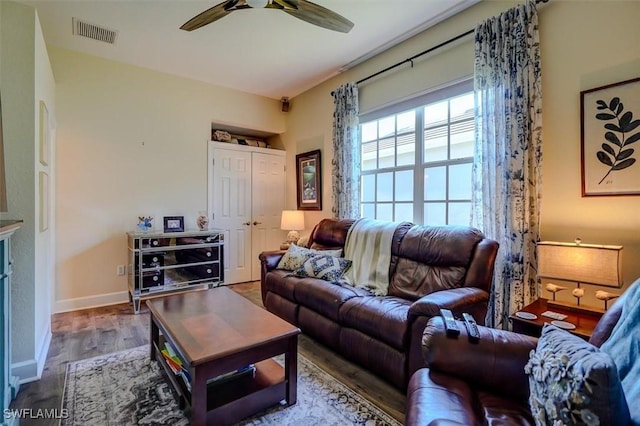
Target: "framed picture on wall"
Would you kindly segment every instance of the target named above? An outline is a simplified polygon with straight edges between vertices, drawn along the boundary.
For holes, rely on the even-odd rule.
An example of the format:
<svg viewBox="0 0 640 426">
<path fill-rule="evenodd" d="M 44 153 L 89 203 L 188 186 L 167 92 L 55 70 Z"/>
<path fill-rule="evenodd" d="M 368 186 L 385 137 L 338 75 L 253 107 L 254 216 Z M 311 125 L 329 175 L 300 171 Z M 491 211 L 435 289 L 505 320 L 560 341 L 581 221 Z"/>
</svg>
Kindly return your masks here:
<svg viewBox="0 0 640 426">
<path fill-rule="evenodd" d="M 321 165 L 321 153 L 319 149 L 312 151 L 296 155 L 297 206 L 298 210 L 322 210 Z"/>
<path fill-rule="evenodd" d="M 581 151 L 582 173 L 582 196 L 603 196 L 640 195 L 640 78 L 633 79 L 595 88 L 581 92 Z"/>
<path fill-rule="evenodd" d="M 49 163 L 50 151 L 49 117 L 48 110 L 44 101 L 40 101 L 39 106 L 40 110 L 39 113 L 40 117 L 39 128 L 40 137 L 39 144 L 39 162 L 46 167 Z"/>
<path fill-rule="evenodd" d="M 48 229 L 50 197 L 49 192 L 49 177 L 47 173 L 40 171 L 39 174 L 39 231 L 42 232 L 46 231 Z"/>
</svg>

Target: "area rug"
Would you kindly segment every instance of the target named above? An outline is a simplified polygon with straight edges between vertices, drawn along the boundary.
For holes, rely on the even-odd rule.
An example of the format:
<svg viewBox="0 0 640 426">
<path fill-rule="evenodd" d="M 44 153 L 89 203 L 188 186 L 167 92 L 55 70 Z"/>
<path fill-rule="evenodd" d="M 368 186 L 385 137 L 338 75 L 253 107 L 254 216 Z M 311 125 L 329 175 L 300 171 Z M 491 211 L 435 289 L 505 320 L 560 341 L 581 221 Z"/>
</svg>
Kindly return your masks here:
<svg viewBox="0 0 640 426">
<path fill-rule="evenodd" d="M 68 418 L 61 420 L 62 426 L 109 425 L 189 425 L 188 420 L 179 408 L 168 383 L 161 372 L 158 363 L 149 359 L 149 345 L 70 363 L 67 367 L 62 404 L 62 408 L 67 410 Z M 333 425 L 337 426 L 352 425 L 401 425 L 397 421 L 304 357 L 298 355 L 298 388 L 297 404 L 289 407 L 278 405 L 243 421 L 240 425 Z"/>
</svg>

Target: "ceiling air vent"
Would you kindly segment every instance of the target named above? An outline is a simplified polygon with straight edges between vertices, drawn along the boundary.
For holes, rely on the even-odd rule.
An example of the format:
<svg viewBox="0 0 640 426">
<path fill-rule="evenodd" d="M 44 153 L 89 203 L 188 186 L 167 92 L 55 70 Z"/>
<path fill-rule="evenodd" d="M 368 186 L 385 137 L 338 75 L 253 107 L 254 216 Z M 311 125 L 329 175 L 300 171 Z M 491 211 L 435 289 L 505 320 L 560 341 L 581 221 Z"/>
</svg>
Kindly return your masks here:
<svg viewBox="0 0 640 426">
<path fill-rule="evenodd" d="M 86 37 L 95 40 L 111 44 L 115 44 L 118 33 L 116 31 L 88 23 L 76 18 L 72 18 L 73 28 L 73 34 L 76 35 Z"/>
</svg>

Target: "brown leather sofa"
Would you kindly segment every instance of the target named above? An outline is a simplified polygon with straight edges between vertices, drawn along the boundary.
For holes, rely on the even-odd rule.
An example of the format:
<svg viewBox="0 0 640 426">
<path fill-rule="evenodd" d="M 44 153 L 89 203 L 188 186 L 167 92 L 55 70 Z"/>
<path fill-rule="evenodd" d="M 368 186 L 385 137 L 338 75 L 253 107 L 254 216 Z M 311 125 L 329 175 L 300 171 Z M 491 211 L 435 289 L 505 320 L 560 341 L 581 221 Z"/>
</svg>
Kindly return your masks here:
<svg viewBox="0 0 640 426">
<path fill-rule="evenodd" d="M 289 271 L 276 269 L 283 252 L 264 252 L 260 255 L 262 300 L 267 309 L 302 329 L 304 333 L 335 350 L 404 390 L 412 373 L 424 365 L 421 350 L 422 334 L 429 318 L 439 314 L 440 307 L 451 309 L 455 313 L 469 312 L 482 324 L 486 313 L 498 244 L 473 228 L 448 226 L 420 226 L 405 222 L 398 226 L 393 236 L 389 271 L 390 283 L 387 296 L 375 296 L 367 291 L 346 284 L 341 285 L 314 278 L 300 278 L 292 275 Z M 309 238 L 309 247 L 315 249 L 330 249 L 343 248 L 352 220 L 325 219 L 316 225 Z"/>
<path fill-rule="evenodd" d="M 464 322 L 458 321 L 461 332 L 457 338 L 447 338 L 441 317 L 430 319 L 424 332 L 423 341 L 424 359 L 429 367 L 420 369 L 410 378 L 407 394 L 405 425 L 423 426 L 428 425 L 535 425 L 529 406 L 529 382 L 524 370 L 531 350 L 536 348 L 538 338 L 507 331 L 479 326 L 480 338 L 478 343 L 469 343 Z M 599 348 L 609 337 L 622 312 L 622 304 L 614 304 L 599 321 L 589 341 Z"/>
</svg>

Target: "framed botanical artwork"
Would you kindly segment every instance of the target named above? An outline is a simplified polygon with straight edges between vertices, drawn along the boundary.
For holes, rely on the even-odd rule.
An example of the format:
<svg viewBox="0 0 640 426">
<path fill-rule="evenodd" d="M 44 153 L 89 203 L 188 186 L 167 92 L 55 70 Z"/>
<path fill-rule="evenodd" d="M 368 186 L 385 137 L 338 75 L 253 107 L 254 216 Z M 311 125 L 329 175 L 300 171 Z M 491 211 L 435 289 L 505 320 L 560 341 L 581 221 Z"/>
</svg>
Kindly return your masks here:
<svg viewBox="0 0 640 426">
<path fill-rule="evenodd" d="M 162 219 L 164 219 L 164 232 L 184 232 L 184 216 L 166 216 Z"/>
<path fill-rule="evenodd" d="M 640 195 L 640 115 L 640 77 L 630 80 L 595 88 L 581 92 L 581 150 L 582 172 L 582 196 L 605 196 Z"/>
<path fill-rule="evenodd" d="M 46 166 L 49 164 L 50 150 L 49 116 L 48 110 L 44 101 L 40 101 L 39 108 L 40 106 L 40 116 L 39 131 L 40 135 L 39 152 L 39 160 L 42 165 Z"/>
<path fill-rule="evenodd" d="M 312 151 L 296 155 L 297 207 L 300 210 L 322 210 L 321 165 L 321 153 L 319 149 Z"/>
</svg>

